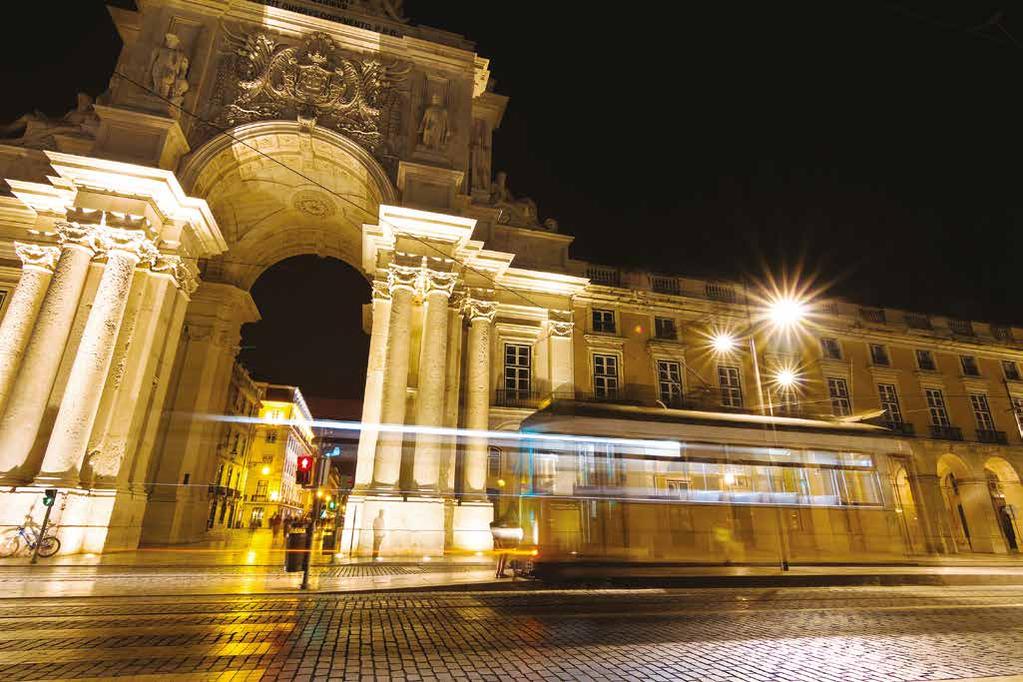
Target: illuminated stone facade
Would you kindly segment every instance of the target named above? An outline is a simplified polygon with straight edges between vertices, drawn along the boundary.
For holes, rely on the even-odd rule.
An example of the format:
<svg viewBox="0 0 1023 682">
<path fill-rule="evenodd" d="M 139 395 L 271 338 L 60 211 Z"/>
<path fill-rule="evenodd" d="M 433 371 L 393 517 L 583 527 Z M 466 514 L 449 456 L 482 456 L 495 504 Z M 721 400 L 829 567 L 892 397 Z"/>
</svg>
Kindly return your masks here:
<svg viewBox="0 0 1023 682">
<path fill-rule="evenodd" d="M 230 429 L 208 416 L 232 414 L 240 327 L 260 319 L 249 290 L 263 270 L 300 253 L 337 258 L 361 270 L 373 286 L 365 330 L 371 335 L 362 434 L 340 548 L 368 555 L 383 519 L 383 555 L 430 555 L 487 550 L 494 516 L 520 523 L 551 557 L 612 556 L 636 559 L 891 558 L 913 553 L 1007 552 L 1015 543 L 1022 444 L 1014 417 L 1023 402 L 1021 331 L 860 308 L 847 302 L 818 302 L 796 343 L 768 338 L 736 285 L 609 269 L 571 259 L 568 237 L 491 167 L 492 138 L 509 100 L 489 90 L 488 64 L 463 37 L 405 23 L 398 3 L 147 0 L 138 12 L 110 10 L 125 44 L 108 91 L 57 120 L 26 115 L 18 137 L 0 144 L 0 173 L 11 190 L 0 198 L 0 357 L 0 526 L 41 516 L 41 489 L 61 488 L 54 518 L 67 551 L 97 551 L 201 540 L 220 516 L 218 469 L 235 465 L 216 449 Z M 682 443 L 673 461 L 605 441 L 603 452 L 553 449 L 541 438 L 513 448 L 484 430 L 517 432 L 525 421 L 533 432 L 573 432 L 610 438 L 659 438 Z M 380 423 L 475 429 L 457 448 L 449 438 L 372 429 Z M 725 328 L 752 342 L 724 358 L 709 351 L 712 331 Z M 770 378 L 783 368 L 798 375 L 798 389 L 779 393 Z M 885 397 L 891 428 L 863 422 Z M 250 457 L 245 494 L 256 495 Z M 918 357 L 917 349 L 934 354 L 934 369 Z M 253 509 L 233 513 L 247 524 Z"/>
</svg>

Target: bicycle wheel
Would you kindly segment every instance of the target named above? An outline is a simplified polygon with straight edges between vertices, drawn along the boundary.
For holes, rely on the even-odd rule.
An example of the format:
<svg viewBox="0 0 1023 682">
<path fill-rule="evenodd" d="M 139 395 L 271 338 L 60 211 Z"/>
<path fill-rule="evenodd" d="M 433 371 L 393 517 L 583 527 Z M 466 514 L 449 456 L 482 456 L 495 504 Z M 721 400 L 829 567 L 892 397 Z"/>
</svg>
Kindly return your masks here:
<svg viewBox="0 0 1023 682">
<path fill-rule="evenodd" d="M 21 542 L 20 537 L 16 534 L 9 534 L 0 539 L 0 558 L 5 558 L 13 556 L 17 554 L 21 547 Z"/>
<path fill-rule="evenodd" d="M 61 547 L 59 539 L 53 536 L 47 536 L 41 540 L 38 550 L 38 555 L 45 558 L 50 557 L 57 553 Z"/>
</svg>

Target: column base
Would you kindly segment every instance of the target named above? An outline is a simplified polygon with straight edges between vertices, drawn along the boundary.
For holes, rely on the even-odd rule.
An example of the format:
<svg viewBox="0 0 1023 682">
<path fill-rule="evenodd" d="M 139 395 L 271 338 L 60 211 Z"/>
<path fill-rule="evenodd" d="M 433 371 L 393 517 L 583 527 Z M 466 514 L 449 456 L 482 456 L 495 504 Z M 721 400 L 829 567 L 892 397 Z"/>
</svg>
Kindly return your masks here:
<svg viewBox="0 0 1023 682">
<path fill-rule="evenodd" d="M 61 487 L 58 492 L 50 517 L 49 526 L 61 541 L 60 554 L 97 553 L 138 549 L 142 520 L 147 500 L 145 493 L 124 490 L 98 489 L 89 490 L 71 487 Z M 43 504 L 44 489 L 56 487 L 52 485 L 32 485 L 0 491 L 0 532 L 31 523 L 37 527 L 41 525 L 46 510 Z"/>
<path fill-rule="evenodd" d="M 444 500 L 439 497 L 428 498 L 420 497 L 404 500 L 399 497 L 385 497 L 369 495 L 361 497 L 350 496 L 347 503 L 339 552 L 354 557 L 400 557 L 421 559 L 425 556 L 438 557 L 443 555 L 445 530 Z M 381 527 L 375 530 L 373 525 L 383 511 Z"/>
</svg>

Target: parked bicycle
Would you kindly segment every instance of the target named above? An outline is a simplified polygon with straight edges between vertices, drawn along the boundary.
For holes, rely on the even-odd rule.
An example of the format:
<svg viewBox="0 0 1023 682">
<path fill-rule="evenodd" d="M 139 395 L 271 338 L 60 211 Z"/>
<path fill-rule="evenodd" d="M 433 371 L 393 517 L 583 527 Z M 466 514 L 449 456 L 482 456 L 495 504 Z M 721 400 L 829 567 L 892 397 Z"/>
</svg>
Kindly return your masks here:
<svg viewBox="0 0 1023 682">
<path fill-rule="evenodd" d="M 47 535 L 40 540 L 36 530 L 25 526 L 21 526 L 10 532 L 4 537 L 0 539 L 0 559 L 15 556 L 23 549 L 31 551 L 35 549 L 38 542 L 39 544 L 38 555 L 45 558 L 51 557 L 59 551 L 61 544 L 59 539 L 52 535 Z"/>
</svg>

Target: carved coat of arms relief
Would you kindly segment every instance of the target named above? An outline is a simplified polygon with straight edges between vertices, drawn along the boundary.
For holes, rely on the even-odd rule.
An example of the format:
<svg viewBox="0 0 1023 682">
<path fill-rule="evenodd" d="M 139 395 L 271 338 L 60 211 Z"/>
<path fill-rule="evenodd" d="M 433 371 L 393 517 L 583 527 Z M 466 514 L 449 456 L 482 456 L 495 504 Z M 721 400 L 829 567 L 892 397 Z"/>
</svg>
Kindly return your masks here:
<svg viewBox="0 0 1023 682">
<path fill-rule="evenodd" d="M 329 35 L 322 33 L 309 34 L 298 45 L 285 45 L 267 33 L 254 32 L 241 39 L 230 35 L 220 62 L 209 113 L 210 125 L 204 126 L 199 134 L 205 139 L 224 129 L 255 121 L 276 119 L 289 120 L 301 118 L 344 134 L 379 158 L 393 155 L 400 146 L 399 141 L 408 94 L 408 75 L 411 70 L 411 63 L 346 54 Z"/>
</svg>

